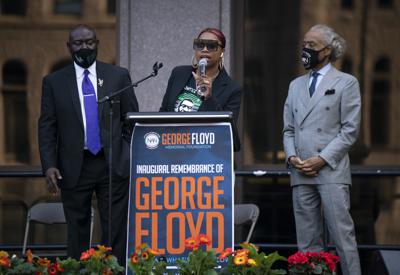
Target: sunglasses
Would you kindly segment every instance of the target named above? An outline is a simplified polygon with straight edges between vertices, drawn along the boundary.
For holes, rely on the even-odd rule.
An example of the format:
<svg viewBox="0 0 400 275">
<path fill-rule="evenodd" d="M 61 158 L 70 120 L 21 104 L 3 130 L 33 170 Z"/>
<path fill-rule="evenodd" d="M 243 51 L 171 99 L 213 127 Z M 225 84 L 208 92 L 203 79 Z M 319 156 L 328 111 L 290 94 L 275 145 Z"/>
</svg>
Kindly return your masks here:
<svg viewBox="0 0 400 275">
<path fill-rule="evenodd" d="M 217 51 L 219 46 L 220 47 L 222 48 L 222 45 L 217 42 L 219 41 L 215 40 L 199 39 L 195 38 L 193 44 L 193 49 L 201 51 L 202 50 L 206 47 L 209 51 Z"/>
</svg>

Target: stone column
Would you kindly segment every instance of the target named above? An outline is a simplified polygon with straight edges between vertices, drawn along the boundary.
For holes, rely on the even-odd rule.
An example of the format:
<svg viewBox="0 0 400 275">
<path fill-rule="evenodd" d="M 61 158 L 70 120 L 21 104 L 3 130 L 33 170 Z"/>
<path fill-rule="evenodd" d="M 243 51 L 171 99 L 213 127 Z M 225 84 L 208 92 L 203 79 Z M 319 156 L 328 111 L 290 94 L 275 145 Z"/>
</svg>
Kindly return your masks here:
<svg viewBox="0 0 400 275">
<path fill-rule="evenodd" d="M 164 67 L 159 71 L 159 75 L 139 85 L 135 90 L 139 103 L 140 111 L 158 111 L 167 86 L 169 76 L 174 66 L 191 64 L 193 53 L 192 44 L 194 39 L 203 28 L 210 27 L 220 28 L 227 38 L 227 45 L 225 55 L 225 66 L 229 73 L 230 69 L 231 27 L 231 0 L 145 0 L 118 0 L 117 5 L 117 63 L 129 69 L 133 83 L 151 73 L 153 64 L 157 61 L 164 63 Z"/>
</svg>

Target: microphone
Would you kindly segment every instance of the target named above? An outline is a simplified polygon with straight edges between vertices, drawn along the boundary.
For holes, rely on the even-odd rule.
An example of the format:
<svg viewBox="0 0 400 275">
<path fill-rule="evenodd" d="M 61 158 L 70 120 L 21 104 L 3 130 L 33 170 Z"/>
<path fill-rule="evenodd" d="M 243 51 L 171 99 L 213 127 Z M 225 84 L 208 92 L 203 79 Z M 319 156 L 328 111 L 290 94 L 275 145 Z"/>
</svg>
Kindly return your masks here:
<svg viewBox="0 0 400 275">
<path fill-rule="evenodd" d="M 98 104 L 101 104 L 105 102 L 110 101 L 110 103 L 112 99 L 120 94 L 126 90 L 130 88 L 136 87 L 142 82 L 152 77 L 154 77 L 158 74 L 158 70 L 163 67 L 163 63 L 161 62 L 155 62 L 153 66 L 153 72 L 149 75 L 136 82 L 129 85 L 114 92 L 107 96 L 104 96 L 102 99 L 98 100 Z"/>
<path fill-rule="evenodd" d="M 198 64 L 200 75 L 200 76 L 205 77 L 206 75 L 207 58 L 203 58 L 199 60 Z M 197 92 L 201 99 L 204 100 L 205 89 L 207 89 L 203 86 L 200 86 L 198 92 Z"/>
<path fill-rule="evenodd" d="M 153 66 L 153 71 L 152 75 L 155 76 L 158 74 L 158 70 L 163 67 L 163 63 L 161 62 L 155 62 Z"/>
<path fill-rule="evenodd" d="M 203 77 L 206 75 L 206 71 L 207 59 L 205 58 L 201 58 L 203 59 L 200 59 L 198 63 L 200 75 Z"/>
</svg>

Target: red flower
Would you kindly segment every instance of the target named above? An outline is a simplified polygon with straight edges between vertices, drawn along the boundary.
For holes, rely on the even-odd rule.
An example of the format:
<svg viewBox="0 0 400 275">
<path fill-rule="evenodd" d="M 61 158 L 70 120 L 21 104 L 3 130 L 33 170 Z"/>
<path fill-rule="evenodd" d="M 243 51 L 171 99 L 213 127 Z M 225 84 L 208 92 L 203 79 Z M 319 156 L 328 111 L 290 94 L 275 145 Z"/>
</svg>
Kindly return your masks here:
<svg viewBox="0 0 400 275">
<path fill-rule="evenodd" d="M 218 258 L 220 259 L 218 260 L 223 260 L 228 257 L 228 256 L 233 254 L 232 248 L 226 248 L 220 255 Z"/>
<path fill-rule="evenodd" d="M 113 273 L 111 269 L 107 267 L 102 270 L 102 275 L 113 275 Z"/>
<path fill-rule="evenodd" d="M 32 263 L 33 261 L 33 255 L 30 249 L 29 250 L 28 249 L 26 253 L 27 261 L 28 263 Z"/>
<path fill-rule="evenodd" d="M 136 253 L 134 253 L 132 254 L 130 259 L 132 264 L 136 265 L 139 261 L 138 254 Z"/>
<path fill-rule="evenodd" d="M 49 265 L 47 269 L 48 274 L 51 275 L 56 275 L 61 273 L 65 271 L 64 270 L 63 267 L 62 269 L 59 263 L 56 263 Z"/>
<path fill-rule="evenodd" d="M 325 261 L 327 265 L 330 270 L 330 271 L 334 271 L 336 269 L 336 265 L 339 261 L 339 257 L 330 253 L 326 252 L 320 252 L 320 255 L 323 260 L 325 260 Z"/>
<path fill-rule="evenodd" d="M 198 243 L 207 245 L 207 246 L 211 245 L 211 240 L 208 236 L 204 234 L 200 234 L 197 239 Z"/>
<path fill-rule="evenodd" d="M 85 261 L 89 259 L 95 252 L 96 251 L 92 248 L 89 249 L 89 250 L 82 252 L 80 259 L 81 261 Z"/>
<path fill-rule="evenodd" d="M 320 253 L 316 252 L 307 251 L 305 254 L 305 256 L 309 258 L 310 259 L 318 259 L 320 255 L 318 254 Z"/>
<path fill-rule="evenodd" d="M 199 245 L 199 243 L 195 238 L 191 237 L 185 240 L 185 246 L 188 250 L 192 251 L 198 249 Z"/>
<path fill-rule="evenodd" d="M 247 257 L 250 251 L 247 249 L 240 249 L 235 251 L 235 255 L 239 256 L 243 256 L 243 255 Z"/>
<path fill-rule="evenodd" d="M 11 263 L 8 257 L 0 257 L 0 266 L 9 267 L 11 266 Z"/>
<path fill-rule="evenodd" d="M 289 256 L 288 261 L 288 262 L 290 266 L 298 264 L 304 264 L 308 262 L 308 260 L 307 256 L 302 253 L 303 252 L 298 251 L 293 255 Z"/>
</svg>

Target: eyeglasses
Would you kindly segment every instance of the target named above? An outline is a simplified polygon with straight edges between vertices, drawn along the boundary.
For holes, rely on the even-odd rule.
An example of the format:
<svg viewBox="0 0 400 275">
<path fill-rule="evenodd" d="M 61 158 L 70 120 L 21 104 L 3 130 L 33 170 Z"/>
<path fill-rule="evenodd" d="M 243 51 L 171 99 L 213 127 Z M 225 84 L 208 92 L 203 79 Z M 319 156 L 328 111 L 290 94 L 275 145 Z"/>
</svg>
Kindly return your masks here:
<svg viewBox="0 0 400 275">
<path fill-rule="evenodd" d="M 200 51 L 204 49 L 205 46 L 209 51 L 217 51 L 219 46 L 220 47 L 222 48 L 222 45 L 217 42 L 219 41 L 215 40 L 199 39 L 195 38 L 193 44 L 193 48 L 194 50 L 198 50 Z"/>
</svg>

